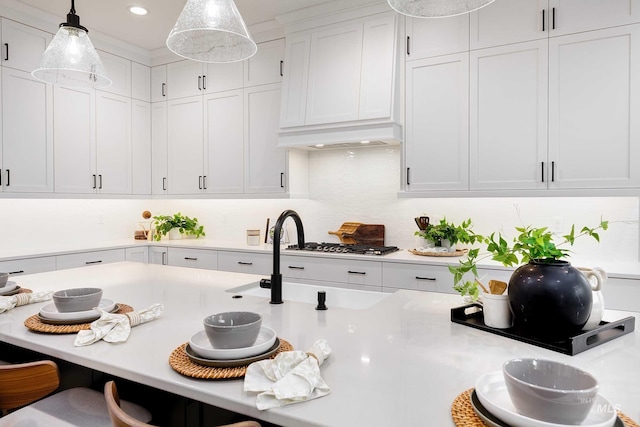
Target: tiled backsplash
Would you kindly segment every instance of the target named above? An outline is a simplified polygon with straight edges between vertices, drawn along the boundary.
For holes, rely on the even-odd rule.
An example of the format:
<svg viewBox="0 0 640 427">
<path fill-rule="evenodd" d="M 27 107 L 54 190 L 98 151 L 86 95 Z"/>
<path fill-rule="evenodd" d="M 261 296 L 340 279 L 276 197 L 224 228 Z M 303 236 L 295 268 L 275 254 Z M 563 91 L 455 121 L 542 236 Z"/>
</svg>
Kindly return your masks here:
<svg viewBox="0 0 640 427">
<path fill-rule="evenodd" d="M 561 220 L 563 232 L 568 232 L 571 224 L 592 226 L 598 223 L 601 216 L 613 222 L 609 231 L 602 233 L 600 245 L 590 239 L 581 239 L 573 249 L 583 257 L 622 261 L 638 261 L 640 202 L 636 197 L 588 198 L 478 198 L 397 199 L 400 183 L 400 147 L 372 147 L 359 149 L 310 152 L 309 166 L 310 182 L 310 198 L 302 200 L 264 199 L 255 200 L 235 199 L 114 200 L 110 199 L 0 199 L 0 233 L 3 244 L 21 248 L 34 246 L 40 242 L 53 243 L 59 240 L 71 243 L 131 238 L 137 222 L 142 221 L 141 212 L 146 209 L 154 214 L 171 214 L 178 211 L 199 218 L 209 236 L 217 239 L 245 241 L 245 229 L 254 228 L 264 230 L 267 216 L 273 220 L 285 209 L 294 209 L 302 216 L 307 241 L 338 241 L 337 237 L 328 234 L 328 230 L 337 230 L 346 220 L 386 225 L 386 243 L 404 248 L 414 247 L 415 216 L 427 214 L 433 222 L 443 217 L 456 222 L 472 218 L 476 232 L 488 234 L 494 231 L 503 231 L 512 237 L 515 225 L 549 226 Z"/>
</svg>

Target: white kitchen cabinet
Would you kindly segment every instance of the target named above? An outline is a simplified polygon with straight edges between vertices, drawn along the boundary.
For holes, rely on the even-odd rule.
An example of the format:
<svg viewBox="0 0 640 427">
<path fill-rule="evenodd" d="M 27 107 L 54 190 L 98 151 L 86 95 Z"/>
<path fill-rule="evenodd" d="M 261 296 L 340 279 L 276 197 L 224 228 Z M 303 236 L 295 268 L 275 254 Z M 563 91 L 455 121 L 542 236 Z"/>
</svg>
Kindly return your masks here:
<svg viewBox="0 0 640 427">
<path fill-rule="evenodd" d="M 71 254 L 61 255 L 56 256 L 56 261 L 57 269 L 60 270 L 110 263 L 121 262 L 125 261 L 125 249 L 113 249 L 109 250 L 95 251 Z"/>
<path fill-rule="evenodd" d="M 244 87 L 275 83 L 281 83 L 283 75 L 285 39 L 279 39 L 257 44 L 258 49 L 256 54 L 247 60 L 244 69 Z"/>
<path fill-rule="evenodd" d="M 12 68 L 2 67 L 2 139 L 0 143 L 0 188 L 5 192 L 37 192 L 41 193 L 52 192 L 54 183 L 53 138 L 53 87 L 33 78 L 30 73 Z"/>
<path fill-rule="evenodd" d="M 609 277 L 605 284 L 602 287 L 602 292 L 604 299 L 604 305 L 605 309 L 615 310 L 636 311 L 640 311 L 640 280 L 636 279 L 618 278 Z"/>
<path fill-rule="evenodd" d="M 151 133 L 151 103 L 134 99 L 131 106 L 131 126 L 132 132 L 131 141 L 132 175 L 132 194 L 145 195 L 152 194 L 152 156 Z"/>
<path fill-rule="evenodd" d="M 172 100 L 215 92 L 243 88 L 244 72 L 244 61 L 229 63 L 221 63 L 205 64 L 198 62 L 186 60 L 176 62 L 166 65 L 166 87 L 168 99 Z"/>
<path fill-rule="evenodd" d="M 244 187 L 244 99 L 243 90 L 227 91 L 204 96 L 204 170 L 203 187 L 206 193 L 243 193 Z"/>
<path fill-rule="evenodd" d="M 286 166 L 287 154 L 285 149 L 277 147 L 277 140 L 279 109 L 281 96 L 279 84 L 256 86 L 244 90 L 245 100 L 244 104 L 245 144 L 245 193 L 286 193 Z"/>
<path fill-rule="evenodd" d="M 12 277 L 28 274 L 32 274 L 56 270 L 56 256 L 48 256 L 46 257 L 28 258 L 3 261 L 0 261 L 0 271 L 7 272 L 11 275 L 9 280 L 13 280 Z"/>
<path fill-rule="evenodd" d="M 154 102 L 151 106 L 151 123 L 152 161 L 151 180 L 152 194 L 168 194 L 168 107 L 167 102 Z"/>
<path fill-rule="evenodd" d="M 246 61 L 239 61 L 228 63 L 215 63 L 203 64 L 203 69 L 202 73 L 203 79 L 203 88 L 202 93 L 206 94 L 237 89 L 241 89 L 243 85 L 245 65 Z"/>
<path fill-rule="evenodd" d="M 546 40 L 542 40 L 471 51 L 470 56 L 470 190 L 518 189 L 545 189 L 547 185 L 544 175 L 544 165 L 547 161 L 548 49 Z"/>
<path fill-rule="evenodd" d="M 29 73 L 35 69 L 48 45 L 52 38 L 51 34 L 29 26 L 4 18 L 1 19 L 2 33 L 2 66 L 29 72 Z"/>
<path fill-rule="evenodd" d="M 167 94 L 168 90 L 167 85 L 167 65 L 162 65 L 160 66 L 156 66 L 151 69 L 151 102 L 167 101 Z"/>
<path fill-rule="evenodd" d="M 203 99 L 200 95 L 168 101 L 168 181 L 167 186 L 169 194 L 200 194 L 203 189 L 203 160 L 204 156 L 203 145 Z"/>
<path fill-rule="evenodd" d="M 459 15 L 440 19 L 406 18 L 406 40 L 405 53 L 407 61 L 437 56 L 462 52 L 469 50 L 469 14 Z"/>
<path fill-rule="evenodd" d="M 149 246 L 148 255 L 148 264 L 168 265 L 168 248 L 159 246 Z"/>
<path fill-rule="evenodd" d="M 131 62 L 131 98 L 141 101 L 150 102 L 151 100 L 151 74 L 150 67 L 135 62 Z"/>
<path fill-rule="evenodd" d="M 348 259 L 340 259 L 325 257 L 308 257 L 285 255 L 281 255 L 280 270 L 285 280 L 306 283 L 321 281 L 330 282 L 347 285 L 356 285 L 372 287 L 377 287 L 380 291 L 382 288 L 382 262 L 376 261 L 364 261 Z"/>
<path fill-rule="evenodd" d="M 637 119 L 640 113 L 640 23 L 597 31 L 588 32 L 550 39 L 549 46 L 549 164 L 546 169 L 549 188 L 614 188 L 637 187 L 640 183 L 640 123 Z"/>
<path fill-rule="evenodd" d="M 213 270 L 217 270 L 217 251 L 213 250 L 182 248 L 176 248 L 170 247 L 168 250 L 168 265 L 184 267 L 206 269 Z"/>
<path fill-rule="evenodd" d="M 400 289 L 405 289 L 434 292 L 453 293 L 453 276 L 448 270 L 447 266 L 438 266 L 413 264 L 391 263 L 382 263 L 382 275 L 383 287 L 385 291 Z"/>
<path fill-rule="evenodd" d="M 132 171 L 131 160 L 132 156 L 131 143 L 131 99 L 118 95 L 96 91 L 96 172 L 98 176 L 97 189 L 100 194 L 132 194 Z"/>
<path fill-rule="evenodd" d="M 121 57 L 102 51 L 97 51 L 100 58 L 105 68 L 107 75 L 112 82 L 112 85 L 99 89 L 101 91 L 130 98 L 132 94 L 131 88 L 132 86 L 132 74 L 131 61 Z"/>
<path fill-rule="evenodd" d="M 305 111 L 307 96 L 307 91 L 309 68 L 309 61 L 311 37 L 309 33 L 300 35 L 287 36 L 285 47 L 285 59 L 283 67 L 285 77 L 283 81 L 282 88 L 281 110 L 280 117 L 280 127 L 284 128 L 288 127 L 304 125 L 305 121 Z"/>
<path fill-rule="evenodd" d="M 435 190 L 468 190 L 468 159 L 469 59 L 468 52 L 408 62 L 406 69 L 406 137 L 404 145 L 406 172 L 406 191 Z"/>
<path fill-rule="evenodd" d="M 144 264 L 148 263 L 149 251 L 147 245 L 142 247 L 133 247 L 125 249 L 125 257 L 126 261 L 144 263 Z"/>
<path fill-rule="evenodd" d="M 640 22 L 640 0 L 591 0 L 587 1 L 581 0 L 549 0 L 549 11 L 548 15 L 550 32 L 550 36 L 557 36 L 586 31 L 611 27 Z"/>
<path fill-rule="evenodd" d="M 236 252 L 218 251 L 218 270 L 261 275 L 270 276 L 273 268 L 273 259 L 271 254 L 264 254 L 240 252 Z"/>
</svg>

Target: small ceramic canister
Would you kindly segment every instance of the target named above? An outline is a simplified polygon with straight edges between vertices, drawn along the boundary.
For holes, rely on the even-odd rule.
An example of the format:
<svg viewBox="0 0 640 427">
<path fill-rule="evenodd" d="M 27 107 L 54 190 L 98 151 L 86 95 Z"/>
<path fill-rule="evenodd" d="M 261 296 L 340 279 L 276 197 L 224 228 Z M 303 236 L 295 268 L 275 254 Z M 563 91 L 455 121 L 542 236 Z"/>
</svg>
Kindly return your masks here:
<svg viewBox="0 0 640 427">
<path fill-rule="evenodd" d="M 260 230 L 247 230 L 247 245 L 252 246 L 258 246 L 260 243 Z"/>
<path fill-rule="evenodd" d="M 483 306 L 484 322 L 487 326 L 500 329 L 506 329 L 513 326 L 512 314 L 509 307 L 509 303 L 508 294 L 496 295 L 487 293 L 483 293 L 482 296 Z"/>
</svg>

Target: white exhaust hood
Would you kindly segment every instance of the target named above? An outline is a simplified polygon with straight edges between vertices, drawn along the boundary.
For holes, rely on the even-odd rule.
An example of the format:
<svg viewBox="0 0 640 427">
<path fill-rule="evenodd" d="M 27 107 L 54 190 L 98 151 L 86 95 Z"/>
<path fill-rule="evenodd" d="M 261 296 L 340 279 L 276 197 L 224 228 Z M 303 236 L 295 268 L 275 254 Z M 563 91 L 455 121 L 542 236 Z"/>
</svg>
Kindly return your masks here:
<svg viewBox="0 0 640 427">
<path fill-rule="evenodd" d="M 278 146 L 285 148 L 294 148 L 311 150 L 347 148 L 370 146 L 393 145 L 399 145 L 402 139 L 402 127 L 398 124 L 393 122 L 379 123 L 352 123 L 347 126 L 330 128 L 308 127 L 288 129 L 279 133 L 278 138 Z"/>
</svg>

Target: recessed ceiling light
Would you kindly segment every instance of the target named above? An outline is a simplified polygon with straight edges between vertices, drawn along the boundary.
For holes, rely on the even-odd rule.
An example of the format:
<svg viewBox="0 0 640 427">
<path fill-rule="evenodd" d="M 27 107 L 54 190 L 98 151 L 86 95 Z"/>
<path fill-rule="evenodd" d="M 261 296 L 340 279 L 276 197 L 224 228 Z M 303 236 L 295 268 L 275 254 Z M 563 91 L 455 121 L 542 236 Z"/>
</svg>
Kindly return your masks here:
<svg viewBox="0 0 640 427">
<path fill-rule="evenodd" d="M 138 6 L 129 6 L 128 8 L 130 12 L 136 15 L 145 15 L 149 12 L 144 7 Z"/>
</svg>

